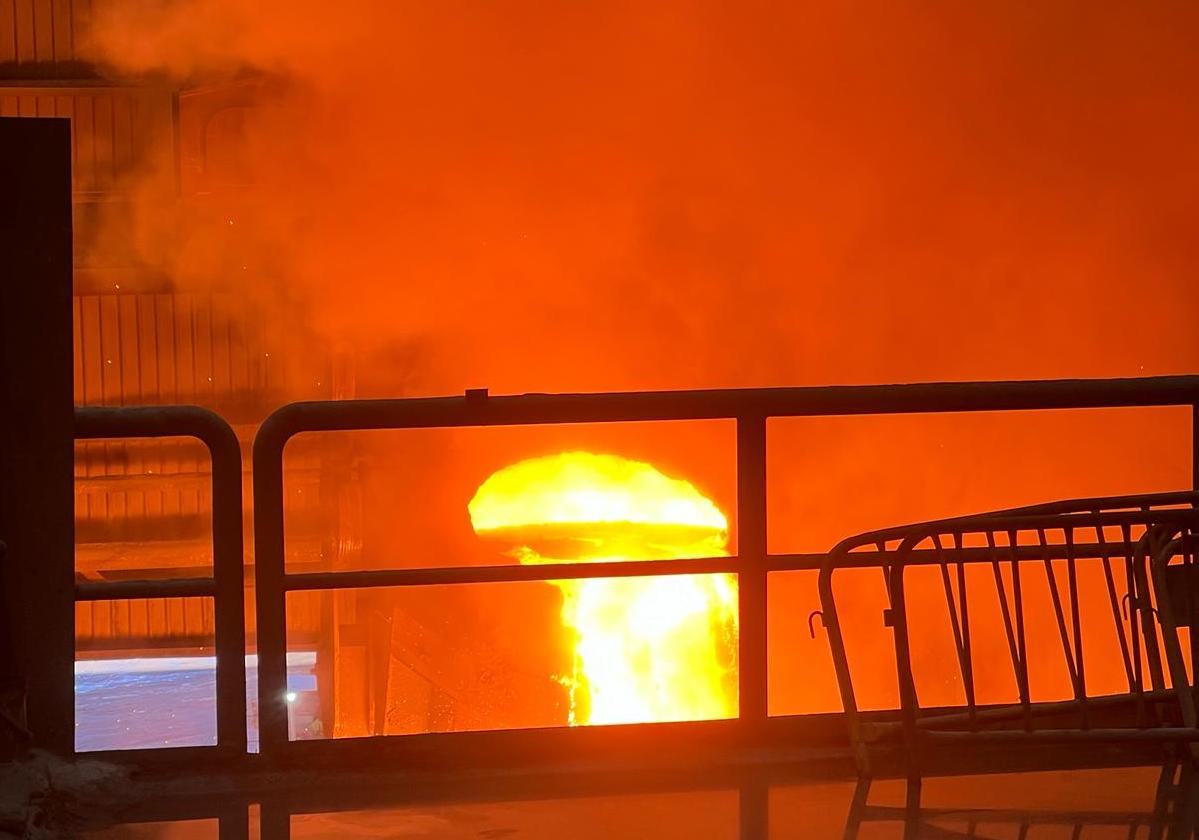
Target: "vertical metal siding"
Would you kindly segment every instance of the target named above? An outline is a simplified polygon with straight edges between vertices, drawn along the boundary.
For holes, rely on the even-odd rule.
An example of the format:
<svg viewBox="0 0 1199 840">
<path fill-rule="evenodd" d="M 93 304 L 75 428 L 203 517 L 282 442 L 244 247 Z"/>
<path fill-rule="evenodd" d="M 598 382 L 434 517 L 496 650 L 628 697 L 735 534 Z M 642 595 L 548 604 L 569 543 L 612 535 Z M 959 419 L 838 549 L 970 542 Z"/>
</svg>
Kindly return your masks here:
<svg viewBox="0 0 1199 840">
<path fill-rule="evenodd" d="M 4 65 L 12 65 L 22 76 L 55 77 L 60 78 L 78 75 L 78 66 L 81 59 L 78 50 L 92 10 L 92 0 L 0 0 L 0 76 L 4 75 Z"/>
<path fill-rule="evenodd" d="M 240 425 L 247 438 L 258 419 L 285 399 L 328 396 L 331 383 L 327 359 L 292 331 L 271 332 L 273 324 L 236 294 L 175 292 L 166 278 L 137 282 L 128 269 L 95 263 L 82 253 L 83 271 L 76 271 L 72 312 L 74 340 L 74 397 L 76 405 L 199 404 L 214 408 Z M 71 119 L 72 189 L 80 241 L 87 238 L 88 223 L 113 202 L 126 201 L 127 176 L 176 151 L 174 92 L 161 88 L 68 82 L 50 87 L 22 85 L 21 78 L 49 80 L 79 76 L 75 45 L 80 23 L 92 6 L 89 0 L 0 0 L 0 116 L 53 116 Z M 142 573 L 167 574 L 212 563 L 208 536 L 210 466 L 202 448 L 189 441 L 79 441 L 76 446 L 76 572 L 86 577 L 108 577 Z M 80 651 L 201 644 L 213 634 L 212 602 L 204 598 L 78 602 L 76 640 Z M 321 505 L 333 496 L 320 493 L 320 454 L 300 454 L 288 512 L 310 532 L 323 521 Z M 254 85 L 195 95 L 187 112 L 201 129 L 212 112 L 245 104 L 253 97 Z M 320 628 L 320 597 L 306 592 L 297 598 L 291 624 L 299 639 L 312 639 Z M 294 541 L 294 562 L 319 562 L 324 550 L 322 535 L 314 532 Z M 283 302 L 272 314 L 274 323 L 288 323 Z M 202 143 L 190 152 L 205 173 Z"/>
<path fill-rule="evenodd" d="M 44 116 L 70 118 L 72 127 L 73 189 L 76 201 L 108 194 L 120 188 L 122 177 L 146 164 L 148 156 L 158 150 L 169 149 L 171 141 L 171 97 L 169 91 L 154 88 L 80 87 L 33 88 L 0 86 L 0 116 Z"/>
<path fill-rule="evenodd" d="M 291 333 L 277 334 L 234 293 L 109 292 L 76 294 L 73 301 L 75 400 L 77 405 L 199 404 L 214 408 L 238 422 L 247 437 L 256 421 L 287 395 L 306 392 L 316 381 L 331 382 L 320 370 L 323 362 L 303 347 L 301 338 Z M 189 440 L 149 441 L 79 441 L 76 445 L 76 484 L 77 574 L 102 578 L 155 568 L 168 575 L 210 566 L 210 466 L 202 447 Z M 87 602 L 76 605 L 77 639 L 80 650 L 199 644 L 212 629 L 212 603 L 197 598 L 118 602 Z M 319 562 L 323 548 L 318 532 L 329 496 L 321 492 L 319 452 L 306 453 L 301 446 L 289 470 L 289 513 L 309 537 L 295 540 L 295 562 Z M 299 639 L 312 639 L 319 626 L 319 598 L 299 597 L 291 624 Z"/>
</svg>

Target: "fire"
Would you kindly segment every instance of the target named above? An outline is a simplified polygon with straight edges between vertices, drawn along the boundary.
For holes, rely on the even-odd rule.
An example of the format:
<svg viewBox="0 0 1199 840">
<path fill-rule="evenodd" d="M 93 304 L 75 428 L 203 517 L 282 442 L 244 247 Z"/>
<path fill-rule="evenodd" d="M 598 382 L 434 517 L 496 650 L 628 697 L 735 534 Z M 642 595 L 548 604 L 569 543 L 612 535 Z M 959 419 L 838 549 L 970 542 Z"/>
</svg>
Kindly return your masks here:
<svg viewBox="0 0 1199 840">
<path fill-rule="evenodd" d="M 561 622 L 574 633 L 573 673 L 559 678 L 570 690 L 570 724 L 575 725 L 728 718 L 737 714 L 736 673 L 737 592 L 735 575 L 713 574 L 551 581 L 563 594 Z M 723 513 L 689 482 L 668 477 L 649 464 L 606 454 L 571 452 L 519 462 L 495 473 L 480 487 L 468 508 L 477 534 L 503 542 L 522 563 L 622 561 L 727 556 L 727 521 Z"/>
</svg>

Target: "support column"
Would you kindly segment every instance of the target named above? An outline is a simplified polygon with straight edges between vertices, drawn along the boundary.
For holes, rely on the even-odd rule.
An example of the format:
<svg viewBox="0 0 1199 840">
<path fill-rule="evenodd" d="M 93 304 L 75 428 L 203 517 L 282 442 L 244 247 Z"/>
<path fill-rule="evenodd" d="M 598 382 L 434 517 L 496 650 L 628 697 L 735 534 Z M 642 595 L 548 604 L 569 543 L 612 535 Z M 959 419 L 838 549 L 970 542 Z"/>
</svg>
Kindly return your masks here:
<svg viewBox="0 0 1199 840">
<path fill-rule="evenodd" d="M 767 717 L 767 623 L 766 619 L 767 579 L 765 564 L 767 549 L 766 483 L 766 422 L 763 416 L 737 419 L 737 475 L 738 487 L 737 536 L 739 611 L 739 707 L 741 720 L 750 731 L 761 729 Z"/>
<path fill-rule="evenodd" d="M 70 123 L 67 119 L 0 118 L 0 537 L 8 546 L 0 571 L 3 593 L 3 622 L 12 649 L 0 652 L 0 679 L 8 693 L 24 693 L 27 724 L 36 745 L 64 755 L 74 749 L 74 563 L 71 164 Z"/>
</svg>

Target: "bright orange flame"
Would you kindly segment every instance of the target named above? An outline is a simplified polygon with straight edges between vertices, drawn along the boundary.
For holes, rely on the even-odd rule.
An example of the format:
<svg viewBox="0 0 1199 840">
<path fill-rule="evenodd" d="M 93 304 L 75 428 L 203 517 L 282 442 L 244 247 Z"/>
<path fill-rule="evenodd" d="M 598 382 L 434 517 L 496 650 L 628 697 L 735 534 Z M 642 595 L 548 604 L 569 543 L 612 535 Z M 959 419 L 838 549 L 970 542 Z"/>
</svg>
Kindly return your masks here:
<svg viewBox="0 0 1199 840">
<path fill-rule="evenodd" d="M 714 719 L 737 715 L 736 672 L 737 592 L 735 575 L 724 574 L 551 581 L 563 594 L 561 621 L 575 633 L 573 673 L 560 678 L 571 691 L 571 725 Z M 727 518 L 689 482 L 667 477 L 651 465 L 612 455 L 572 452 L 523 461 L 494 473 L 479 489 L 469 506 L 473 527 L 482 536 L 503 541 L 522 563 L 652 560 L 727 555 Z"/>
</svg>

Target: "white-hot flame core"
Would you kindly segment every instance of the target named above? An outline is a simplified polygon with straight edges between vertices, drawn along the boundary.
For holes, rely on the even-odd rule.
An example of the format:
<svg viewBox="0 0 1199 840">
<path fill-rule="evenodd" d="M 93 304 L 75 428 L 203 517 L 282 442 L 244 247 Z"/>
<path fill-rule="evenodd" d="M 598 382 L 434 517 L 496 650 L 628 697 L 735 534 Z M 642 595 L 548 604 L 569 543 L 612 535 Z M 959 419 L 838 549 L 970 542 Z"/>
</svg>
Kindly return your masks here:
<svg viewBox="0 0 1199 840">
<path fill-rule="evenodd" d="M 574 634 L 574 673 L 559 678 L 571 691 L 571 724 L 604 724 L 725 718 L 736 715 L 736 580 L 732 574 L 711 574 L 551 581 L 563 593 L 562 622 Z M 489 477 L 468 506 L 478 534 L 505 540 L 522 563 L 622 561 L 727 555 L 727 520 L 716 506 L 687 481 L 670 478 L 648 464 L 611 455 L 571 452 L 514 463 Z"/>
</svg>

